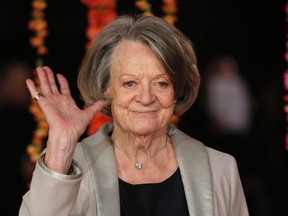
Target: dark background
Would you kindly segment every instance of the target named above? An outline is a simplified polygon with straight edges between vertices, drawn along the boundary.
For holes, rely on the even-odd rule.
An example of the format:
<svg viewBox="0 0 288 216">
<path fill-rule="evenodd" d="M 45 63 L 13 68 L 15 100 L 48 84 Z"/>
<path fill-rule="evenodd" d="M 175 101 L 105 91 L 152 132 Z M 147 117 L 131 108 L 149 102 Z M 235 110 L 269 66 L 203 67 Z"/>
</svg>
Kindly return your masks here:
<svg viewBox="0 0 288 216">
<path fill-rule="evenodd" d="M 200 73 L 205 77 L 205 68 L 210 60 L 219 55 L 229 55 L 236 59 L 239 64 L 241 73 L 245 79 L 251 91 L 251 96 L 254 100 L 253 128 L 249 134 L 240 140 L 236 137 L 214 137 L 207 128 L 206 119 L 200 103 L 204 96 L 201 90 L 195 105 L 180 119 L 179 128 L 195 138 L 199 139 L 209 146 L 232 154 L 237 160 L 251 215 L 271 216 L 288 215 L 287 205 L 288 201 L 287 156 L 284 140 L 286 129 L 286 117 L 283 109 L 284 105 L 283 98 L 285 91 L 283 85 L 283 74 L 287 66 L 284 58 L 287 26 L 284 8 L 286 1 L 276 0 L 254 0 L 250 1 L 240 0 L 220 0 L 216 1 L 208 0 L 178 0 L 178 21 L 175 25 L 180 29 L 192 40 L 197 54 Z M 46 12 L 49 29 L 49 34 L 45 42 L 50 51 L 44 58 L 44 63 L 52 67 L 55 72 L 62 73 L 69 79 L 72 91 L 77 103 L 81 104 L 76 86 L 76 75 L 82 58 L 84 54 L 84 45 L 86 41 L 85 30 L 87 23 L 86 15 L 87 9 L 80 1 L 63 0 L 59 1 L 48 1 L 48 7 Z M 30 0 L 0 0 L 0 62 L 13 57 L 22 58 L 34 67 L 36 58 L 35 50 L 29 45 L 29 37 L 33 34 L 27 29 L 27 24 L 30 18 Z M 121 0 L 117 2 L 117 14 L 139 13 L 134 6 L 134 1 Z M 156 0 L 153 4 L 153 11 L 158 15 L 162 15 L 160 7 L 162 1 Z"/>
</svg>

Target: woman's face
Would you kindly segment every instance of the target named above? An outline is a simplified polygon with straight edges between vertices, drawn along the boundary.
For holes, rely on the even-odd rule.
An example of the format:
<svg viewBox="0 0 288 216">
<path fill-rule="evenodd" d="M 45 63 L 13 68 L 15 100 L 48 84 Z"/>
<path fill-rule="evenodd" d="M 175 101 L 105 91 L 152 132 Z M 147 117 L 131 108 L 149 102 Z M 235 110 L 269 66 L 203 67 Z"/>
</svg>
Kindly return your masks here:
<svg viewBox="0 0 288 216">
<path fill-rule="evenodd" d="M 120 127 L 124 131 L 138 135 L 145 135 L 157 132 L 162 129 L 166 129 L 166 125 L 172 116 L 174 108 L 174 88 L 165 70 L 151 49 L 139 42 L 121 41 L 117 46 L 113 53 L 111 69 L 111 79 L 106 92 L 107 96 L 112 99 L 111 106 L 113 118 L 116 127 Z"/>
</svg>

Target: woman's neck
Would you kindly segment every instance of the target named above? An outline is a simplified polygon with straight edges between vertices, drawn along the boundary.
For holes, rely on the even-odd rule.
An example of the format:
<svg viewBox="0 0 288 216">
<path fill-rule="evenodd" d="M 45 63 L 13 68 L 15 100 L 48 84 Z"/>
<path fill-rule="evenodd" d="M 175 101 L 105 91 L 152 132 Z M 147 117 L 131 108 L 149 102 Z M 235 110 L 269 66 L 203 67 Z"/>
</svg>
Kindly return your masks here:
<svg viewBox="0 0 288 216">
<path fill-rule="evenodd" d="M 132 184 L 153 183 L 161 182 L 173 174 L 178 167 L 178 164 L 173 146 L 167 133 L 167 129 L 159 130 L 153 134 L 144 135 L 146 136 L 126 132 L 114 127 L 111 139 L 114 148 L 115 158 L 118 176 L 122 180 Z"/>
<path fill-rule="evenodd" d="M 114 128 L 113 132 L 111 136 L 111 140 L 113 144 L 114 148 L 117 148 L 124 152 L 132 160 L 136 160 L 142 158 L 144 159 L 142 160 L 150 159 L 155 156 L 155 155 L 166 147 L 168 142 L 169 142 L 169 138 L 167 134 L 166 135 L 166 130 L 158 131 L 155 133 L 142 135 L 144 134 L 134 134 L 129 132 Z"/>
</svg>

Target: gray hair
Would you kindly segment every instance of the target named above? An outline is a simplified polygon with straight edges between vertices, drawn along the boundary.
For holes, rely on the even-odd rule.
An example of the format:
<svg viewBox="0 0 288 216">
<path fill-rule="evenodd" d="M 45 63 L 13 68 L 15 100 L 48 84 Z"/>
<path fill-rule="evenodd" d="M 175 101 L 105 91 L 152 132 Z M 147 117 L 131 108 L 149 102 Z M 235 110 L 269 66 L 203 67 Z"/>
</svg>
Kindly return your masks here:
<svg viewBox="0 0 288 216">
<path fill-rule="evenodd" d="M 112 53 L 119 42 L 124 40 L 133 41 L 137 41 L 149 46 L 165 69 L 174 87 L 175 97 L 175 106 L 174 113 L 180 115 L 187 111 L 192 105 L 197 97 L 200 83 L 200 76 L 197 67 L 197 62 L 195 53 L 193 49 L 191 41 L 173 25 L 169 24 L 161 18 L 154 16 L 136 16 L 124 15 L 118 17 L 106 26 L 102 30 L 95 38 L 88 49 L 82 61 L 78 76 L 78 85 L 83 101 L 89 106 L 99 100 L 106 100 L 104 95 L 110 80 L 110 71 L 112 59 Z M 102 111 L 106 115 L 111 116 L 111 107 L 104 107 Z"/>
</svg>

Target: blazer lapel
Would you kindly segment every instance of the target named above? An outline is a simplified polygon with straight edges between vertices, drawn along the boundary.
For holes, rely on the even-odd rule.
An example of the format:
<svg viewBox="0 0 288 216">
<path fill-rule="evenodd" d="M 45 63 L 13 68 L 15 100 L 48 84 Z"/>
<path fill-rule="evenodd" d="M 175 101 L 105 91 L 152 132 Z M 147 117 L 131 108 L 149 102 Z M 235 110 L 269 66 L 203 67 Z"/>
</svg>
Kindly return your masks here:
<svg viewBox="0 0 288 216">
<path fill-rule="evenodd" d="M 198 141 L 188 136 L 179 130 L 171 126 L 168 129 L 168 133 L 175 149 L 177 159 L 181 173 L 186 197 L 188 206 L 189 212 L 191 216 L 213 216 L 213 199 L 212 184 L 212 180 L 209 161 L 208 154 L 204 145 Z"/>
<path fill-rule="evenodd" d="M 119 190 L 119 186 L 116 168 L 114 156 L 113 149 L 108 137 L 109 131 L 113 131 L 113 126 L 110 122 L 103 127 L 94 135 L 85 140 L 82 145 L 83 150 L 87 158 L 88 164 L 95 190 L 97 212 L 97 216 L 120 216 L 120 205 Z"/>
<path fill-rule="evenodd" d="M 176 128 L 170 125 L 168 132 L 176 153 L 181 173 L 190 216 L 213 216 L 213 202 L 212 181 L 208 155 L 205 146 L 198 141 L 188 136 Z M 86 139 L 82 143 L 82 147 L 88 161 L 89 169 L 95 189 L 96 197 L 96 203 L 98 216 L 120 216 L 120 209 L 119 186 L 115 161 L 112 145 L 109 140 L 108 134 L 113 130 L 113 124 L 109 122 L 99 129 L 99 131 L 94 135 Z"/>
</svg>

